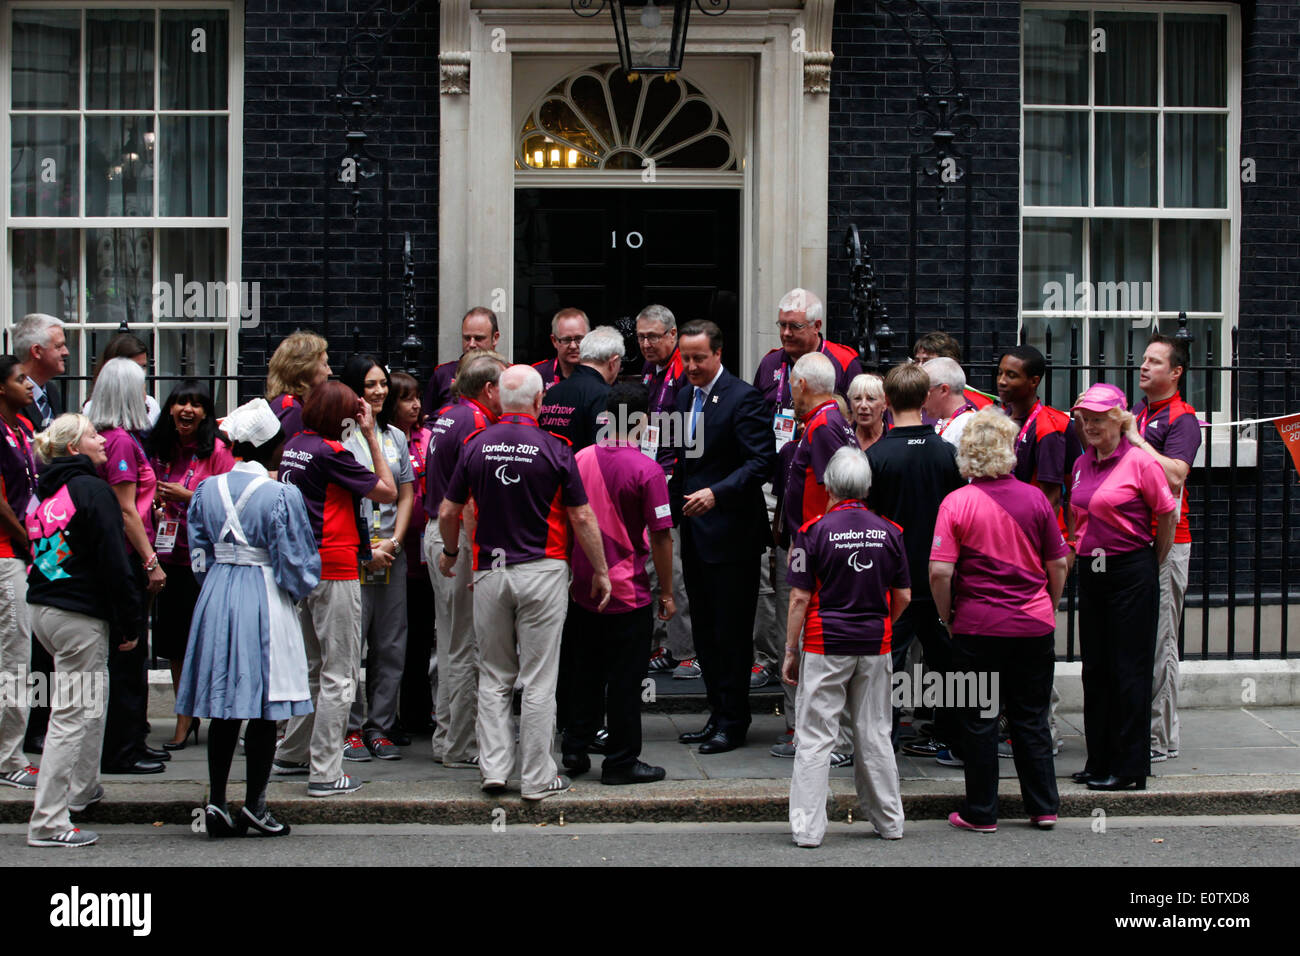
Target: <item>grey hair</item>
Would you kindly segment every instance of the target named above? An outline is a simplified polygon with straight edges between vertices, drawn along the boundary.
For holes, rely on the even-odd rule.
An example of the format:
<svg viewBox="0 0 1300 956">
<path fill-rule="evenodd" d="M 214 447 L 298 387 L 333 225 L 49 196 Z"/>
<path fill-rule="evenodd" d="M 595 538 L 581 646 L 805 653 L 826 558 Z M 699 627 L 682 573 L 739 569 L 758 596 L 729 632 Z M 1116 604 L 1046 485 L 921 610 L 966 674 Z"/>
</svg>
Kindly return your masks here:
<svg viewBox="0 0 1300 956">
<path fill-rule="evenodd" d="M 589 319 L 585 312 L 574 307 L 565 307 L 556 312 L 551 321 L 551 334 L 558 336 L 558 326 L 560 321 L 571 318 L 577 318 L 582 320 L 587 330 L 591 328 Z"/>
<path fill-rule="evenodd" d="M 656 304 L 651 304 L 642 309 L 635 318 L 638 323 L 643 319 L 660 323 L 665 333 L 676 328 L 675 316 L 667 307 Z"/>
<path fill-rule="evenodd" d="M 542 378 L 536 369 L 529 365 L 513 365 L 503 371 L 499 379 L 500 398 L 503 411 L 532 413 L 536 399 L 543 391 Z"/>
<path fill-rule="evenodd" d="M 795 312 L 804 313 L 806 321 L 810 323 L 823 320 L 824 310 L 822 300 L 816 294 L 801 288 L 795 288 L 785 294 L 778 305 L 778 312 Z"/>
<path fill-rule="evenodd" d="M 885 399 L 883 380 L 880 376 L 873 373 L 862 373 L 857 375 L 850 381 L 846 396 L 850 402 L 862 394 L 874 400 Z"/>
<path fill-rule="evenodd" d="M 830 460 L 824 472 L 824 486 L 831 496 L 844 500 L 853 499 L 866 500 L 872 484 L 872 470 L 865 452 L 856 447 L 845 446 L 836 451 Z"/>
<path fill-rule="evenodd" d="M 948 357 L 936 357 L 923 363 L 922 367 L 930 377 L 931 386 L 947 384 L 954 394 L 960 394 L 966 387 L 966 378 L 960 365 L 954 360 Z"/>
<path fill-rule="evenodd" d="M 112 359 L 104 365 L 96 380 L 90 403 L 90 412 L 93 423 L 97 429 L 120 428 L 130 431 L 142 431 L 150 427 L 145 400 L 145 374 L 143 368 L 133 359 L 120 357 Z"/>
<path fill-rule="evenodd" d="M 798 380 L 802 380 L 809 391 L 815 395 L 825 395 L 833 393 L 835 384 L 835 369 L 829 358 L 819 352 L 814 351 L 801 356 L 795 363 L 790 375 L 791 384 Z"/>
<path fill-rule="evenodd" d="M 580 358 L 582 362 L 604 363 L 616 356 L 621 358 L 625 357 L 626 349 L 622 334 L 612 326 L 597 326 L 584 337 L 580 345 Z"/>
<path fill-rule="evenodd" d="M 22 361 L 28 361 L 31 348 L 37 346 L 48 348 L 50 343 L 50 330 L 56 327 L 62 328 L 64 323 L 55 316 L 41 313 L 26 314 L 14 327 L 11 333 L 11 339 L 14 355 Z"/>
</svg>

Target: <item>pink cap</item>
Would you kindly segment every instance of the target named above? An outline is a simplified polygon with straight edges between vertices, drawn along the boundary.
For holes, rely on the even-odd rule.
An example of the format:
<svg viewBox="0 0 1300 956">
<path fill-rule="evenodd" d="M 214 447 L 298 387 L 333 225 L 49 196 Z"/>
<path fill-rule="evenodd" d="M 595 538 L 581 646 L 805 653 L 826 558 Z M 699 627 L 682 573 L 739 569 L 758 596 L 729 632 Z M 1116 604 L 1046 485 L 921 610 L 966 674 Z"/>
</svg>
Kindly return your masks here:
<svg viewBox="0 0 1300 956">
<path fill-rule="evenodd" d="M 1075 405 L 1071 408 L 1071 412 L 1084 409 L 1096 412 L 1105 412 L 1112 409 L 1127 410 L 1127 401 L 1125 395 L 1117 386 L 1106 383 L 1096 383 L 1087 389 Z"/>
</svg>

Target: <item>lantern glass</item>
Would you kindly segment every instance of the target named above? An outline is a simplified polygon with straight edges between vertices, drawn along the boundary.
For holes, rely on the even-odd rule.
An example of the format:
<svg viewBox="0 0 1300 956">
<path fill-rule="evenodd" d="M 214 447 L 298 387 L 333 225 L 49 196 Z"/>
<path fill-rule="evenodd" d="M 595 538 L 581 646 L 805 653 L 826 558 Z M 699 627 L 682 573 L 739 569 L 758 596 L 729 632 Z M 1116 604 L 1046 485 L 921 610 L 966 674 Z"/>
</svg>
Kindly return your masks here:
<svg viewBox="0 0 1300 956">
<path fill-rule="evenodd" d="M 627 73 L 658 74 L 680 71 L 682 63 L 690 0 L 611 0 L 611 13 L 623 68 Z"/>
</svg>

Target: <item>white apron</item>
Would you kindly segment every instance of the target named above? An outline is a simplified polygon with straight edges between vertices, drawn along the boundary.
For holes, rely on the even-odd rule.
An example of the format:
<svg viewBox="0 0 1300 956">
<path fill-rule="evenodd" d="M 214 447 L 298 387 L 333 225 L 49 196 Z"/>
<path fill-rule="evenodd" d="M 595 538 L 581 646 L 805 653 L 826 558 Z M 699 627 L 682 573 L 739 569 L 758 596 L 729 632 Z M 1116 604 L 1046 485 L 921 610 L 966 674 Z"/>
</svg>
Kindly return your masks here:
<svg viewBox="0 0 1300 956">
<path fill-rule="evenodd" d="M 254 491 L 269 479 L 265 474 L 254 475 L 237 502 L 233 501 L 229 489 L 229 475 L 223 474 L 214 478 L 226 513 L 225 521 L 214 543 L 215 561 L 219 563 L 259 567 L 263 575 L 270 621 L 268 701 L 309 701 L 308 668 L 299 616 L 291 599 L 276 583 L 270 563 L 270 555 L 267 549 L 249 546 L 240 521 L 242 509 Z M 227 531 L 234 537 L 232 542 L 225 542 Z"/>
</svg>

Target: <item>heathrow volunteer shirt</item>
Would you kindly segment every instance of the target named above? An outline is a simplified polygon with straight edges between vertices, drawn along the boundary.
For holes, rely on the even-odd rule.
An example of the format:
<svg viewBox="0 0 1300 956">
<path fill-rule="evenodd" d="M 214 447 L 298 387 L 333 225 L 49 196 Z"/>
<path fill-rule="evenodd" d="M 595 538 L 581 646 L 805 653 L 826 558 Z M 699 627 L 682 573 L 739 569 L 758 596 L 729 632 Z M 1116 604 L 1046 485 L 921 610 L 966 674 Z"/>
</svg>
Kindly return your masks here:
<svg viewBox="0 0 1300 956">
<path fill-rule="evenodd" d="M 890 589 L 911 587 L 901 528 L 871 512 L 860 500 L 841 501 L 825 515 L 804 525 L 794 534 L 787 575 L 789 585 L 812 593 L 805 623 L 803 651 L 828 655 L 883 655 L 891 652 Z"/>
<path fill-rule="evenodd" d="M 0 441 L 0 490 L 20 523 L 25 520 L 30 502 L 35 493 L 37 469 L 32 447 L 32 436 L 20 419 L 16 427 L 0 420 L 0 433 L 4 434 Z M 27 557 L 27 541 L 20 541 L 17 550 L 7 534 L 0 534 L 0 558 Z"/>
<path fill-rule="evenodd" d="M 601 374 L 595 369 L 585 365 L 577 365 L 569 378 L 548 390 L 537 419 L 541 428 L 562 436 L 570 442 L 576 452 L 595 443 L 599 429 L 598 418 L 604 414 L 610 388 Z"/>
<path fill-rule="evenodd" d="M 441 408 L 426 422 L 430 437 L 427 449 L 427 468 L 425 478 L 424 509 L 429 519 L 436 520 L 449 480 L 458 460 L 464 441 L 473 433 L 486 427 L 494 421 L 490 411 L 473 399 L 463 398 Z"/>
<path fill-rule="evenodd" d="M 1046 562 L 1067 557 L 1069 551 L 1062 539 L 1055 514 L 1041 489 L 1006 474 L 998 477 L 979 477 L 948 495 L 941 504 L 936 521 L 930 560 L 955 564 L 952 587 L 953 633 L 985 636 L 1038 637 L 1055 629 L 1055 609 L 1047 588 Z"/>
<path fill-rule="evenodd" d="M 652 599 L 646 565 L 651 552 L 647 532 L 668 530 L 672 525 L 667 485 L 660 467 L 636 446 L 623 441 L 599 444 L 580 450 L 575 457 L 581 481 L 599 525 L 611 583 L 611 598 L 604 612 L 600 612 L 590 596 L 593 569 L 584 551 L 575 546 L 572 557 L 573 580 L 570 594 L 575 602 L 592 613 L 625 613 L 649 605 Z"/>
<path fill-rule="evenodd" d="M 301 491 L 310 517 L 322 564 L 321 580 L 357 580 L 359 564 L 370 559 L 369 536 L 360 516 L 360 500 L 373 490 L 378 481 L 377 476 L 360 463 L 340 442 L 324 438 L 314 431 L 307 430 L 286 441 L 278 474 L 279 481 L 296 486 Z"/>
<path fill-rule="evenodd" d="M 1069 506 L 1075 518 L 1076 550 L 1082 561 L 1098 551 L 1117 554 L 1134 551 L 1151 544 L 1153 517 L 1168 513 L 1176 507 L 1163 470 L 1150 456 L 1135 448 L 1122 435 L 1116 450 L 1103 461 L 1098 462 L 1095 449 L 1089 448 L 1076 462 Z"/>
<path fill-rule="evenodd" d="M 1172 396 L 1152 404 L 1145 396 L 1133 409 L 1138 430 L 1155 451 L 1169 458 L 1183 461 L 1191 467 L 1202 442 L 1201 428 L 1194 409 L 1175 392 Z M 1190 543 L 1192 539 L 1188 522 L 1189 500 L 1186 481 L 1182 491 L 1181 510 L 1174 537 L 1175 543 Z"/>
<path fill-rule="evenodd" d="M 478 510 L 474 541 L 474 570 L 486 570 L 503 564 L 507 566 L 546 558 L 569 559 L 570 530 L 566 509 L 588 503 L 571 448 L 565 440 L 540 428 L 531 414 L 506 413 L 495 423 L 467 439 L 444 496 L 453 503 L 464 504 L 472 493 Z"/>
<path fill-rule="evenodd" d="M 831 457 L 842 447 L 857 447 L 854 432 L 839 412 L 836 402 L 832 399 L 810 411 L 803 419 L 804 427 L 788 467 L 784 483 L 783 522 L 791 533 L 818 515 L 825 513 L 828 503 L 828 495 L 822 481 L 827 466 Z"/>
<path fill-rule="evenodd" d="M 302 418 L 303 403 L 301 398 L 285 393 L 273 398 L 269 403 L 270 407 L 281 423 L 286 441 L 305 430 Z"/>
<path fill-rule="evenodd" d="M 795 360 L 790 358 L 783 348 L 779 347 L 769 351 L 761 361 L 753 381 L 754 387 L 761 393 L 768 416 L 773 416 L 778 408 L 793 408 L 790 383 L 790 375 Z M 845 396 L 848 392 L 848 386 L 854 377 L 862 372 L 857 352 L 849 347 L 823 340 L 817 349 L 831 360 L 836 376 L 835 391 Z"/>
</svg>

